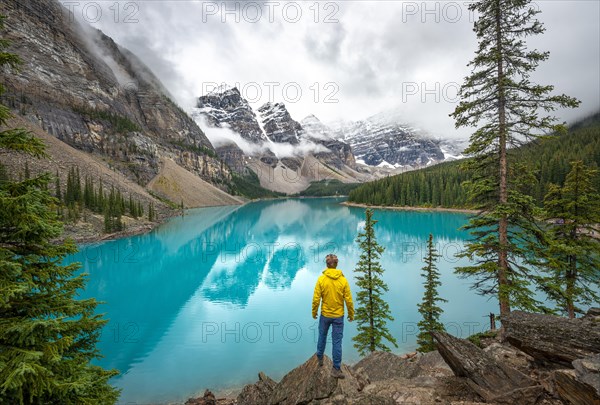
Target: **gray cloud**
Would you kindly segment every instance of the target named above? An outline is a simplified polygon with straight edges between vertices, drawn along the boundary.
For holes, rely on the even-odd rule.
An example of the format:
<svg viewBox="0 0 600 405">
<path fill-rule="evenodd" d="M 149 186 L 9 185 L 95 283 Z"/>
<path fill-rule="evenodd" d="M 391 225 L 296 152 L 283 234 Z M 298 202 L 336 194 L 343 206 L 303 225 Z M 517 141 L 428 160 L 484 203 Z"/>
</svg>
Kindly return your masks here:
<svg viewBox="0 0 600 405">
<path fill-rule="evenodd" d="M 318 17 L 314 12 L 313 2 L 297 2 L 302 8 L 302 17 L 297 22 L 281 11 L 290 2 L 280 2 L 270 22 L 264 6 L 259 21 L 249 21 L 249 8 L 245 2 L 225 2 L 229 10 L 238 9 L 240 20 L 236 22 L 232 14 L 224 15 L 227 21 L 223 24 L 221 14 L 207 15 L 207 8 L 224 2 L 171 1 L 132 1 L 137 7 L 137 23 L 124 23 L 124 9 L 117 20 L 108 8 L 113 2 L 103 3 L 104 17 L 93 25 L 139 56 L 156 74 L 184 108 L 192 108 L 193 98 L 200 95 L 206 82 L 247 85 L 257 84 L 263 93 L 253 104 L 259 105 L 266 101 L 285 101 L 296 120 L 314 112 L 322 121 L 358 119 L 395 108 L 414 123 L 436 135 L 451 136 L 468 135 L 468 130 L 455 131 L 453 120 L 448 117 L 456 105 L 452 90 L 469 72 L 466 65 L 473 58 L 477 43 L 472 28 L 473 22 L 464 2 L 414 2 L 386 1 L 320 2 Z M 581 109 L 556 112 L 560 119 L 571 121 L 600 108 L 600 48 L 599 1 L 537 1 L 542 12 L 539 16 L 548 32 L 529 41 L 530 47 L 551 51 L 551 58 L 541 65 L 532 78 L 539 83 L 556 85 L 556 90 L 582 99 Z M 286 100 L 281 88 L 287 83 L 294 83 L 303 90 L 301 98 L 293 103 Z M 279 83 L 270 100 L 265 82 Z M 325 88 L 326 83 L 336 83 L 337 92 Z M 324 18 L 329 15 L 340 22 L 325 23 Z M 338 102 L 325 102 L 326 96 L 332 94 Z"/>
</svg>

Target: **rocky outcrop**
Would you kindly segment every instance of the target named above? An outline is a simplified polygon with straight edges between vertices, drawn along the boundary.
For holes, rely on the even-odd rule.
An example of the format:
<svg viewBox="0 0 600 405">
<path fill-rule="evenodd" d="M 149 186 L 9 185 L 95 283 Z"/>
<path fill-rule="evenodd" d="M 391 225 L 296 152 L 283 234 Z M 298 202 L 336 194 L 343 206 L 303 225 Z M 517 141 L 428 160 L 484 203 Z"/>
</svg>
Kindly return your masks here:
<svg viewBox="0 0 600 405">
<path fill-rule="evenodd" d="M 246 404 L 250 405 L 255 404 L 268 404 L 270 398 L 277 383 L 261 371 L 258 375 L 259 379 L 257 383 L 246 385 L 238 396 L 236 401 L 240 404 Z"/>
<path fill-rule="evenodd" d="M 584 317 L 573 319 L 548 315 L 526 313 L 519 311 L 514 311 L 503 319 L 504 335 L 507 341 L 532 357 L 538 364 L 547 365 L 552 368 L 567 367 L 566 369 L 557 369 L 551 375 L 549 388 L 554 391 L 566 402 L 572 404 L 600 404 L 600 308 L 591 308 Z"/>
<path fill-rule="evenodd" d="M 6 85 L 11 107 L 52 135 L 74 147 L 106 158 L 129 178 L 145 186 L 158 172 L 160 158 L 168 158 L 204 179 L 218 185 L 226 184 L 231 177 L 228 168 L 222 166 L 206 136 L 191 118 L 174 103 L 160 82 L 140 60 L 100 31 L 69 18 L 69 12 L 54 0 L 7 0 L 0 3 L 0 14 L 6 15 L 6 37 L 12 44 L 10 50 L 20 56 L 24 63 L 19 72 L 7 75 Z"/>
<path fill-rule="evenodd" d="M 556 370 L 554 377 L 556 384 L 556 391 L 561 398 L 571 404 L 581 405 L 590 404 L 600 404 L 600 355 L 594 355 L 573 361 L 574 370 Z"/>
<path fill-rule="evenodd" d="M 237 397 L 236 404 L 245 405 L 407 404 L 477 405 L 487 403 L 497 404 L 574 405 L 600 405 L 600 353 L 576 359 L 571 364 L 572 369 L 556 369 L 556 364 L 542 363 L 507 342 L 500 342 L 498 337 L 486 343 L 483 350 L 467 340 L 454 337 L 444 332 L 433 332 L 439 350 L 424 354 L 418 353 L 400 356 L 387 352 L 373 352 L 351 367 L 343 364 L 342 369 L 346 378 L 339 380 L 332 378 L 330 372 L 333 362 L 325 355 L 323 367 L 319 367 L 316 356 L 312 356 L 304 363 L 291 371 L 278 383 L 260 372 L 258 383 L 247 385 Z M 541 315 L 561 331 L 564 326 L 569 324 L 568 319 Z M 600 313 L 596 308 L 586 314 L 586 320 L 595 319 Z M 522 334 L 537 334 L 535 327 Z M 588 338 L 582 333 L 580 341 Z M 581 346 L 581 342 L 572 341 L 573 344 Z"/>
<path fill-rule="evenodd" d="M 448 404 L 461 401 L 475 402 L 480 398 L 460 378 L 453 376 L 452 371 L 437 352 L 405 358 L 389 353 L 374 352 L 351 368 L 343 364 L 341 368 L 346 378 L 338 380 L 331 376 L 332 361 L 325 355 L 324 364 L 321 368 L 315 356 L 285 375 L 279 383 L 275 383 L 263 374 L 259 374 L 259 381 L 245 387 L 237 398 L 237 404 L 244 405 L 352 404 L 422 404 L 437 403 Z"/>
<path fill-rule="evenodd" d="M 468 378 L 469 385 L 482 397 L 488 402 L 497 403 L 504 403 L 535 404 L 542 393 L 543 389 L 537 382 L 515 369 L 502 362 L 499 362 L 490 355 L 467 340 L 456 338 L 444 332 L 432 332 L 440 353 L 457 376 Z"/>
<path fill-rule="evenodd" d="M 537 360 L 564 366 L 571 368 L 574 360 L 600 353 L 600 322 L 594 320 L 592 314 L 588 317 L 576 319 L 568 319 L 563 317 L 547 315 L 527 313 L 519 311 L 513 311 L 502 320 L 506 340 L 511 344 Z"/>
<path fill-rule="evenodd" d="M 216 398 L 214 394 L 209 390 L 205 390 L 203 396 L 198 398 L 191 398 L 186 401 L 184 405 L 234 405 L 235 402 L 229 399 Z"/>
<path fill-rule="evenodd" d="M 324 365 L 320 367 L 316 356 L 312 356 L 308 361 L 286 374 L 280 382 L 273 386 L 271 381 L 268 377 L 259 375 L 259 382 L 245 387 L 237 399 L 239 405 L 286 405 L 311 404 L 393 404 L 392 399 L 380 397 L 374 394 L 370 395 L 361 393 L 367 381 L 356 374 L 351 368 L 344 364 L 341 369 L 345 375 L 345 379 L 337 379 L 331 376 L 332 362 L 326 355 L 324 359 Z M 252 393 L 259 393 L 257 396 Z"/>
</svg>

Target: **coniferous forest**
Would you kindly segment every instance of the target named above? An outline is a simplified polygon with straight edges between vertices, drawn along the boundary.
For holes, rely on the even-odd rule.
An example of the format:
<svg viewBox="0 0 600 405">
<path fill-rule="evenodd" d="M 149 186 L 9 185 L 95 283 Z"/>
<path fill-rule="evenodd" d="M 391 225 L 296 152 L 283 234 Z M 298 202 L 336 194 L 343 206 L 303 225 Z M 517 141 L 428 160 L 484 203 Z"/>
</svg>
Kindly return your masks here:
<svg viewBox="0 0 600 405">
<path fill-rule="evenodd" d="M 362 185 L 349 193 L 349 202 L 383 206 L 404 206 L 462 208 L 471 208 L 463 182 L 470 180 L 470 173 L 462 168 L 463 160 L 444 163 L 424 169 L 400 174 Z M 600 167 L 600 112 L 570 126 L 568 133 L 534 141 L 519 148 L 509 150 L 509 158 L 518 163 L 522 163 L 533 169 L 536 179 L 536 185 L 530 192 L 540 205 L 551 184 L 563 184 L 569 171 L 571 162 L 581 160 L 587 166 L 595 168 Z M 600 190 L 600 176 L 594 180 L 595 188 Z"/>
</svg>

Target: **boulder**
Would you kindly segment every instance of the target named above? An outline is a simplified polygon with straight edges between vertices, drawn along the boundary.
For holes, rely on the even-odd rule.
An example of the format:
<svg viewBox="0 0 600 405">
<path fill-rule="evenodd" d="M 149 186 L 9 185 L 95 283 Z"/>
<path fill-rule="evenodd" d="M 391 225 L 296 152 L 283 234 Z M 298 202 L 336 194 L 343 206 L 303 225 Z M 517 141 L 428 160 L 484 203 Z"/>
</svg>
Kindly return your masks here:
<svg viewBox="0 0 600 405">
<path fill-rule="evenodd" d="M 598 322 L 600 322 L 600 308 L 590 308 L 587 312 L 582 318 L 582 319 L 586 319 Z"/>
<path fill-rule="evenodd" d="M 369 382 L 367 376 L 350 368 L 343 363 L 342 371 L 345 375 L 345 379 L 336 379 L 331 377 L 332 361 L 325 355 L 323 367 L 319 367 L 317 358 L 314 354 L 308 361 L 286 374 L 280 382 L 276 383 L 263 373 L 259 373 L 259 379 L 257 383 L 245 386 L 237 398 L 237 405 L 296 405 L 300 404 L 323 405 L 340 405 L 344 404 L 369 405 L 385 405 L 396 403 L 390 398 L 384 398 L 374 395 L 363 393 L 363 389 Z"/>
<path fill-rule="evenodd" d="M 503 344 L 495 342 L 482 350 L 494 357 L 496 361 L 504 363 L 526 374 L 528 374 L 532 369 L 532 363 L 534 359 L 532 357 L 508 344 Z"/>
<path fill-rule="evenodd" d="M 469 341 L 457 338 L 444 332 L 432 332 L 438 346 L 438 350 L 446 362 L 451 368 L 456 376 L 468 378 L 468 382 L 472 389 L 488 402 L 497 403 L 535 404 L 544 389 L 532 379 L 519 371 L 497 360 L 491 355 L 485 352 Z"/>
<path fill-rule="evenodd" d="M 587 318 L 571 319 L 550 315 L 527 313 L 519 311 L 513 311 L 502 319 L 505 339 L 513 346 L 530 355 L 537 360 L 557 364 L 571 368 L 574 360 L 595 354 L 600 353 L 600 323 L 593 320 L 591 316 Z"/>
<path fill-rule="evenodd" d="M 600 405 L 600 355 L 595 355 L 573 361 L 574 369 L 556 370 L 554 378 L 558 395 L 566 402 L 575 405 Z"/>
<path fill-rule="evenodd" d="M 389 352 L 372 352 L 367 356 L 360 360 L 353 368 L 353 370 L 366 373 L 371 382 L 383 380 L 396 377 L 407 378 L 414 377 L 417 373 L 417 363 L 404 359 L 399 356 Z"/>
<path fill-rule="evenodd" d="M 373 352 L 353 366 L 354 373 L 363 373 L 367 375 L 370 382 L 382 381 L 394 378 L 400 378 L 409 379 L 421 376 L 429 376 L 434 377 L 451 376 L 454 374 L 437 350 L 424 354 L 420 353 L 416 353 L 408 355 L 400 356 L 387 352 Z"/>
<path fill-rule="evenodd" d="M 207 389 L 204 393 L 202 397 L 196 398 L 191 398 L 186 401 L 184 405 L 232 405 L 234 401 L 223 399 L 217 399 L 211 391 Z"/>
<path fill-rule="evenodd" d="M 320 400 L 338 398 L 338 399 L 356 397 L 362 387 L 360 383 L 354 376 L 350 368 L 343 363 L 341 369 L 346 378 L 337 380 L 331 376 L 331 372 L 333 365 L 332 361 L 326 356 L 324 356 L 324 365 L 319 368 L 317 356 L 313 355 L 308 361 L 285 375 L 281 381 L 274 389 L 269 403 L 273 405 L 287 405 L 306 404 Z"/>
<path fill-rule="evenodd" d="M 422 376 L 442 377 L 447 376 L 453 376 L 454 374 L 452 370 L 438 351 L 434 351 L 422 354 L 418 354 L 415 359 L 417 366 L 417 375 Z"/>
<path fill-rule="evenodd" d="M 245 386 L 237 398 L 237 403 L 240 405 L 262 405 L 268 403 L 273 390 L 277 384 L 276 382 L 262 372 L 259 372 L 258 376 L 259 380 L 254 384 L 250 384 Z"/>
</svg>

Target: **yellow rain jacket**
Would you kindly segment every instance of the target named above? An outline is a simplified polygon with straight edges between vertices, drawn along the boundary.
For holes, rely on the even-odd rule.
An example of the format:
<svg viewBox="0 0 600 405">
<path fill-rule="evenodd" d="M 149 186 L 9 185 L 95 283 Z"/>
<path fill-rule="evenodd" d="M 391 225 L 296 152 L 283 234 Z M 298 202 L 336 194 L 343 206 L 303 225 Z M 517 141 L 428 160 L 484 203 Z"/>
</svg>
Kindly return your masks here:
<svg viewBox="0 0 600 405">
<path fill-rule="evenodd" d="M 312 306 L 312 314 L 314 319 L 317 315 L 319 305 L 322 299 L 321 312 L 323 316 L 330 318 L 335 318 L 344 316 L 344 301 L 348 310 L 348 316 L 351 321 L 354 317 L 354 308 L 349 284 L 347 280 L 344 276 L 341 270 L 328 268 L 323 273 L 318 279 L 314 291 Z"/>
</svg>

